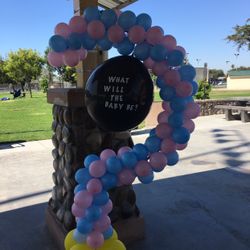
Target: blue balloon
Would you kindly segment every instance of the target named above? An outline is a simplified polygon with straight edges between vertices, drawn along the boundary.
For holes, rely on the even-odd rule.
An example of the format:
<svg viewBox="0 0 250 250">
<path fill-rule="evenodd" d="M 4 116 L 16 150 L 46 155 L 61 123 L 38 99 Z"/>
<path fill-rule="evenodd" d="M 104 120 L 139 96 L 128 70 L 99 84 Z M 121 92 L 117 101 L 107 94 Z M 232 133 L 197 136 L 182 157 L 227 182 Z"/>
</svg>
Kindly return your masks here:
<svg viewBox="0 0 250 250">
<path fill-rule="evenodd" d="M 134 52 L 134 56 L 138 59 L 143 61 L 147 59 L 149 57 L 150 53 L 151 46 L 149 44 L 145 43 L 140 43 L 135 46 Z"/>
<path fill-rule="evenodd" d="M 111 49 L 113 44 L 108 38 L 106 34 L 103 38 L 97 41 L 98 46 L 102 49 L 100 50 L 104 50 L 105 51 Z"/>
<path fill-rule="evenodd" d="M 171 152 L 166 154 L 167 160 L 167 165 L 172 166 L 176 164 L 177 164 L 177 163 L 179 160 L 179 156 L 177 152 L 175 151 Z"/>
<path fill-rule="evenodd" d="M 78 243 L 85 243 L 87 238 L 87 235 L 85 234 L 81 234 L 76 228 L 73 232 L 73 236 L 74 240 Z"/>
<path fill-rule="evenodd" d="M 182 64 L 184 59 L 184 56 L 182 52 L 178 50 L 174 50 L 170 52 L 169 52 L 167 56 L 167 60 L 169 65 L 172 66 L 178 66 Z"/>
<path fill-rule="evenodd" d="M 109 198 L 109 194 L 105 191 L 104 190 L 99 193 L 95 195 L 94 194 L 93 204 L 97 206 L 102 206 L 104 205 L 108 202 Z"/>
<path fill-rule="evenodd" d="M 101 22 L 102 21 L 106 28 L 108 28 L 116 23 L 117 19 L 117 16 L 114 10 L 112 9 L 107 9 L 103 11 L 102 12 L 100 18 Z"/>
<path fill-rule="evenodd" d="M 68 48 L 68 44 L 67 40 L 63 37 L 59 35 L 53 35 L 49 40 L 49 45 L 52 50 L 56 52 L 63 52 Z"/>
<path fill-rule="evenodd" d="M 146 160 L 148 157 L 149 152 L 147 148 L 144 144 L 139 143 L 135 145 L 134 144 L 133 151 L 135 153 L 138 160 Z"/>
<path fill-rule="evenodd" d="M 99 20 L 100 18 L 100 13 L 98 9 L 98 7 L 91 6 L 86 8 L 85 9 L 83 13 L 83 15 L 86 21 L 89 22 L 95 20 Z"/>
<path fill-rule="evenodd" d="M 193 66 L 189 65 L 185 65 L 181 66 L 179 70 L 178 70 L 181 77 L 181 80 L 184 81 L 191 81 L 189 82 L 193 81 L 194 77 L 195 79 L 196 73 L 195 68 Z"/>
<path fill-rule="evenodd" d="M 77 50 L 80 49 L 82 44 L 81 43 L 81 35 L 78 33 L 71 33 L 68 38 L 68 44 L 69 48 L 73 50 Z"/>
<path fill-rule="evenodd" d="M 112 237 L 113 233 L 113 229 L 111 225 L 107 230 L 103 232 L 104 239 L 106 240 Z"/>
<path fill-rule="evenodd" d="M 152 136 L 156 136 L 156 129 L 154 128 L 150 130 L 149 135 Z"/>
<path fill-rule="evenodd" d="M 141 176 L 137 178 L 139 179 L 141 183 L 145 184 L 149 184 L 153 181 L 154 177 L 154 175 L 153 171 L 147 176 Z"/>
<path fill-rule="evenodd" d="M 146 31 L 150 28 L 152 24 L 152 20 L 150 16 L 148 14 L 144 13 L 140 14 L 139 14 L 136 19 L 136 24 L 142 26 L 145 30 Z"/>
<path fill-rule="evenodd" d="M 171 101 L 176 95 L 175 89 L 173 87 L 165 85 L 166 86 L 163 86 L 160 90 L 159 94 L 162 100 L 167 101 Z"/>
<path fill-rule="evenodd" d="M 100 207 L 98 206 L 96 206 L 92 205 L 92 206 L 86 209 L 85 217 L 88 221 L 92 222 L 96 221 L 101 217 L 102 211 Z"/>
<path fill-rule="evenodd" d="M 183 127 L 179 127 L 181 128 L 176 128 L 173 130 L 172 137 L 173 141 L 177 143 L 178 144 L 184 144 L 188 142 L 190 138 L 190 132 L 188 131 L 189 130 Z"/>
<path fill-rule="evenodd" d="M 135 153 L 131 151 L 126 151 L 128 152 L 125 152 L 120 156 L 122 163 L 124 167 L 132 169 L 133 168 L 134 168 L 137 163 L 137 158 Z"/>
<path fill-rule="evenodd" d="M 116 174 L 121 171 L 122 167 L 122 164 L 119 158 L 115 156 L 113 156 L 109 157 L 106 161 L 106 166 L 108 171 L 113 174 Z"/>
<path fill-rule="evenodd" d="M 77 222 L 77 226 L 76 227 L 78 231 L 82 234 L 87 234 L 91 232 L 93 228 L 93 224 L 91 222 L 84 218 L 85 219 L 81 218 L 83 219 L 79 219 Z"/>
<path fill-rule="evenodd" d="M 161 139 L 159 137 L 155 136 L 150 136 L 146 139 L 145 143 L 145 147 L 146 146 L 150 153 L 157 152 L 160 150 L 161 146 Z"/>
<path fill-rule="evenodd" d="M 88 33 L 83 33 L 81 36 L 81 41 L 83 48 L 87 49 L 88 50 L 93 50 L 96 45 L 97 42 L 88 35 Z"/>
<path fill-rule="evenodd" d="M 170 126 L 177 128 L 177 127 L 181 127 L 183 125 L 184 119 L 183 114 L 179 112 L 173 112 L 168 118 L 168 122 Z"/>
<path fill-rule="evenodd" d="M 159 62 L 165 60 L 167 55 L 167 49 L 162 45 L 160 44 L 156 44 L 158 45 L 155 45 L 151 48 L 150 52 L 150 56 L 154 61 Z"/>
<path fill-rule="evenodd" d="M 87 169 L 89 167 L 91 163 L 95 161 L 100 159 L 100 157 L 94 154 L 90 154 L 86 156 L 84 160 L 84 165 Z"/>
<path fill-rule="evenodd" d="M 180 112 L 184 111 L 185 107 L 186 109 L 187 100 L 186 102 L 185 98 L 183 98 L 177 97 L 170 101 L 170 108 L 175 112 Z"/>
<path fill-rule="evenodd" d="M 136 21 L 136 16 L 133 12 L 128 10 L 129 11 L 126 11 L 122 12 L 118 18 L 118 24 L 126 31 L 128 31 L 131 27 L 135 25 Z"/>
<path fill-rule="evenodd" d="M 118 46 L 117 48 L 118 52 L 122 55 L 129 55 L 134 49 L 134 45 L 126 36 L 119 44 L 118 42 Z"/>
<path fill-rule="evenodd" d="M 74 194 L 76 194 L 76 193 L 85 189 L 86 189 L 86 185 L 84 184 L 79 184 L 75 186 L 74 190 Z"/>
<path fill-rule="evenodd" d="M 103 186 L 103 189 L 108 190 L 117 186 L 117 181 L 118 183 L 117 177 L 116 175 L 108 173 L 107 173 L 101 177 L 101 181 Z"/>
<path fill-rule="evenodd" d="M 166 86 L 166 84 L 163 78 L 159 76 L 158 78 L 157 76 L 156 84 L 158 88 L 162 88 Z"/>
<path fill-rule="evenodd" d="M 192 96 L 196 94 L 198 92 L 199 86 L 197 82 L 195 81 L 191 81 L 192 87 L 193 87 Z"/>
<path fill-rule="evenodd" d="M 75 180 L 78 182 L 76 183 L 82 184 L 86 186 L 87 182 L 92 178 L 87 168 L 80 168 L 80 170 L 79 168 L 75 174 Z"/>
</svg>

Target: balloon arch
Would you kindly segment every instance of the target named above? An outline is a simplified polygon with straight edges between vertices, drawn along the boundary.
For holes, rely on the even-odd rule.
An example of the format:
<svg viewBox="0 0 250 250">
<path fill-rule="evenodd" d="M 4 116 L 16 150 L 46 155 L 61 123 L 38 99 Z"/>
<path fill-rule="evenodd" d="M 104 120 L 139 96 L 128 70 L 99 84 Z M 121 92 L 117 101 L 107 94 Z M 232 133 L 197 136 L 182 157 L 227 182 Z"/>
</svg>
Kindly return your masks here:
<svg viewBox="0 0 250 250">
<path fill-rule="evenodd" d="M 102 50 L 108 50 L 114 47 L 122 56 L 107 60 L 102 66 L 98 67 L 90 77 L 86 86 L 86 106 L 92 118 L 104 129 L 114 131 L 120 131 L 130 129 L 142 121 L 149 111 L 153 97 L 153 89 L 151 80 L 146 69 L 150 69 L 157 78 L 156 82 L 162 102 L 163 111 L 158 115 L 158 124 L 150 133 L 145 143 L 134 144 L 133 148 L 127 147 L 121 147 L 116 153 L 111 149 L 104 149 L 99 155 L 91 154 L 84 159 L 83 167 L 76 172 L 75 177 L 78 184 L 74 191 L 75 195 L 72 207 L 72 212 L 76 219 L 77 228 L 69 232 L 65 239 L 65 250 L 121 250 L 126 248 L 118 239 L 117 234 L 111 225 L 110 219 L 108 215 L 112 209 L 112 203 L 109 197 L 108 190 L 117 186 L 132 184 L 136 177 L 144 184 L 152 183 L 154 176 L 154 172 L 160 172 L 167 166 L 173 166 L 178 162 L 179 158 L 177 151 L 185 149 L 195 126 L 192 120 L 199 115 L 199 106 L 194 102 L 193 95 L 197 93 L 198 85 L 194 80 L 195 70 L 191 65 L 183 63 L 185 56 L 185 49 L 177 44 L 176 39 L 171 35 L 165 35 L 161 27 L 152 25 L 151 17 L 147 14 L 143 13 L 137 16 L 131 11 L 106 10 L 101 11 L 96 7 L 87 7 L 84 12 L 83 16 L 75 16 L 70 19 L 69 24 L 63 23 L 56 24 L 55 33 L 49 40 L 50 51 L 48 55 L 48 62 L 55 67 L 65 65 L 73 67 L 86 58 L 88 51 L 93 49 L 97 46 Z M 108 71 L 106 78 L 111 79 L 108 86 L 101 82 L 101 87 L 95 85 L 100 77 Z M 119 97 L 111 104 L 106 104 L 110 99 L 113 92 L 109 89 L 119 88 Z M 140 80 L 129 80 L 130 69 L 136 69 L 133 73 L 135 77 L 141 76 Z M 130 123 L 123 126 L 117 125 L 124 115 L 129 115 L 134 112 L 131 116 L 119 124 Z M 131 93 L 139 88 L 135 102 L 131 98 Z M 128 105 L 127 100 L 132 101 L 129 112 L 122 110 Z M 112 81 L 121 84 L 129 85 L 128 89 L 123 89 Z M 146 99 L 142 102 L 140 97 L 145 89 Z M 133 122 L 133 117 L 138 117 L 142 113 L 144 114 Z M 104 113 L 110 118 L 105 120 Z M 101 103 L 95 101 L 104 98 Z M 119 75 L 120 70 L 125 76 Z M 115 117 L 120 114 L 120 119 Z M 102 108 L 103 112 L 97 112 Z M 112 123 L 108 123 L 111 117 Z"/>
</svg>

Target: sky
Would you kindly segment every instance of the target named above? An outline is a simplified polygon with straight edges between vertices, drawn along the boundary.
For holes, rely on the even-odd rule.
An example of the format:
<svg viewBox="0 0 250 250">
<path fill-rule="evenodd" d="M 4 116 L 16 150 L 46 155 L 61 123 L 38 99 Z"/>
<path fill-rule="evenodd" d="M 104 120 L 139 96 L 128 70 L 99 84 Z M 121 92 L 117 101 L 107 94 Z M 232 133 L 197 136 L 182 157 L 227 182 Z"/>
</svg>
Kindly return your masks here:
<svg viewBox="0 0 250 250">
<path fill-rule="evenodd" d="M 171 34 L 177 39 L 177 43 L 185 48 L 188 54 L 189 62 L 196 67 L 201 67 L 207 62 L 209 69 L 221 69 L 226 72 L 233 63 L 236 67 L 243 66 L 250 66 L 250 52 L 245 49 L 237 50 L 237 46 L 226 41 L 225 37 L 233 33 L 233 27 L 236 25 L 244 25 L 247 19 L 250 18 L 250 0 L 239 0 L 235 1 L 223 0 L 211 0 L 207 1 L 197 0 L 139 0 L 123 10 L 131 10 L 137 15 L 141 13 L 146 13 L 150 15 L 153 21 L 153 25 L 161 26 L 166 34 Z M 68 22 L 73 15 L 73 0 L 5 0 L 0 2 L 0 27 L 1 31 L 0 40 L 0 55 L 5 58 L 10 51 L 15 51 L 20 48 L 33 49 L 38 51 L 42 56 L 48 44 L 49 38 L 53 35 L 54 27 L 61 22 Z M 110 57 L 117 55 L 115 50 L 109 50 Z"/>
</svg>

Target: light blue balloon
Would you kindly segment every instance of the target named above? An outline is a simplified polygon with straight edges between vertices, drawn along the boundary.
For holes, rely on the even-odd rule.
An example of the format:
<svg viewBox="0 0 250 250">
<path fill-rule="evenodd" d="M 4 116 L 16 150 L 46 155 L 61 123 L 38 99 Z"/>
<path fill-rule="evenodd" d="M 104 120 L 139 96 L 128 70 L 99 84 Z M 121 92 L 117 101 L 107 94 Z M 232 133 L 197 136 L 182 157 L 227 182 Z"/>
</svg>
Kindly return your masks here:
<svg viewBox="0 0 250 250">
<path fill-rule="evenodd" d="M 115 174 L 119 173 L 122 169 L 122 165 L 121 161 L 118 157 L 114 156 L 109 157 L 106 161 L 106 165 L 107 169 L 110 173 Z"/>
<path fill-rule="evenodd" d="M 95 161 L 100 159 L 100 157 L 94 154 L 90 154 L 86 156 L 84 160 L 84 166 L 87 168 L 89 168 L 90 164 Z"/>
<path fill-rule="evenodd" d="M 53 35 L 49 40 L 49 45 L 52 50 L 56 52 L 63 52 L 68 48 L 68 44 L 67 40 L 63 37 L 59 35 Z"/>
<path fill-rule="evenodd" d="M 132 151 L 135 153 L 138 160 L 146 160 L 148 157 L 149 152 L 147 148 L 144 144 L 139 143 L 135 145 L 134 146 Z"/>
<path fill-rule="evenodd" d="M 85 243 L 87 238 L 87 235 L 85 234 L 81 234 L 76 228 L 73 232 L 73 237 L 76 242 L 81 243 Z"/>
<path fill-rule="evenodd" d="M 81 47 L 82 46 L 81 41 L 81 35 L 78 33 L 71 33 L 68 38 L 68 45 L 70 49 L 75 50 L 79 50 Z"/>
<path fill-rule="evenodd" d="M 183 113 L 179 112 L 173 112 L 173 113 L 169 115 L 168 120 L 169 125 L 175 128 L 181 127 L 183 124 L 184 120 Z"/>
<path fill-rule="evenodd" d="M 153 179 L 154 179 L 154 175 L 153 171 L 147 176 L 141 176 L 137 178 L 139 179 L 141 183 L 145 184 L 149 184 L 152 183 Z"/>
<path fill-rule="evenodd" d="M 83 219 L 84 218 L 80 219 L 77 221 L 77 225 L 76 227 L 78 231 L 82 234 L 87 234 L 91 232 L 93 228 L 93 223 L 92 223 L 86 219 L 85 218 Z"/>
<path fill-rule="evenodd" d="M 170 86 L 167 86 L 165 83 L 165 87 L 164 85 L 160 90 L 159 94 L 162 100 L 166 101 L 170 101 L 174 98 L 175 98 L 176 95 L 175 88 L 174 88 Z"/>
<path fill-rule="evenodd" d="M 113 43 L 108 39 L 107 34 L 105 37 L 97 41 L 98 46 L 102 49 L 101 50 L 107 51 L 108 50 L 112 48 Z"/>
<path fill-rule="evenodd" d="M 115 174 L 107 173 L 101 177 L 101 181 L 103 186 L 103 189 L 108 190 L 117 186 L 117 184 L 118 180 L 116 175 Z"/>
<path fill-rule="evenodd" d="M 92 39 L 87 33 L 85 33 L 81 35 L 81 41 L 83 48 L 84 48 L 88 50 L 93 50 L 96 45 L 96 40 Z"/>
<path fill-rule="evenodd" d="M 136 21 L 136 15 L 131 11 L 126 11 L 122 12 L 120 16 L 118 18 L 118 24 L 126 31 L 128 31 L 131 27 L 135 25 Z"/>
<path fill-rule="evenodd" d="M 150 28 L 152 24 L 152 20 L 150 16 L 148 14 L 144 13 L 143 13 L 139 15 L 138 15 L 136 19 L 136 24 L 142 26 L 145 30 L 146 31 Z"/>
<path fill-rule="evenodd" d="M 82 184 L 86 186 L 87 182 L 92 178 L 90 174 L 89 175 L 89 170 L 86 168 L 81 168 L 77 170 L 75 174 L 75 181 L 76 179 L 77 183 Z"/>
<path fill-rule="evenodd" d="M 193 81 L 194 77 L 195 79 L 196 73 L 195 68 L 193 66 L 189 65 L 185 65 L 181 66 L 179 70 L 178 70 L 181 77 L 181 80 L 184 81 L 191 81 L 189 82 Z"/>
<path fill-rule="evenodd" d="M 165 80 L 161 77 L 159 77 L 161 76 L 157 77 L 156 82 L 157 87 L 161 89 L 162 88 L 166 86 Z"/>
<path fill-rule="evenodd" d="M 178 163 L 179 159 L 179 156 L 177 152 L 175 151 L 173 152 L 171 152 L 166 154 L 167 160 L 167 165 L 172 166 Z"/>
<path fill-rule="evenodd" d="M 100 20 L 102 21 L 106 28 L 108 28 L 116 23 L 117 19 L 117 16 L 114 10 L 111 9 L 107 9 L 105 10 L 101 13 Z"/>
<path fill-rule="evenodd" d="M 126 151 L 128 152 L 125 152 L 120 156 L 123 166 L 127 168 L 133 169 L 137 163 L 137 161 L 138 161 L 135 153 L 131 151 Z"/>
<path fill-rule="evenodd" d="M 89 22 L 95 20 L 99 20 L 100 18 L 100 13 L 98 9 L 98 7 L 97 7 L 92 6 L 88 7 L 84 10 L 83 15 L 86 21 Z"/>
<path fill-rule="evenodd" d="M 189 130 L 183 127 L 179 127 L 181 128 L 175 128 L 172 134 L 172 137 L 173 141 L 179 144 L 184 144 L 188 142 L 190 138 L 190 132 L 188 131 Z"/>
<path fill-rule="evenodd" d="M 113 229 L 111 225 L 107 230 L 103 232 L 104 239 L 106 240 L 112 237 L 113 233 Z"/>
<path fill-rule="evenodd" d="M 178 66 L 182 64 L 184 59 L 184 56 L 182 52 L 178 50 L 174 50 L 170 52 L 169 52 L 167 56 L 167 60 L 169 65 L 174 67 Z"/>
<path fill-rule="evenodd" d="M 186 109 L 187 100 L 186 102 L 185 98 L 177 97 L 170 101 L 170 108 L 175 112 L 180 112 L 184 111 L 185 107 Z"/>
<path fill-rule="evenodd" d="M 94 196 L 93 203 L 91 204 L 98 206 L 102 206 L 106 204 L 108 202 L 109 198 L 109 194 L 105 191 L 104 190 L 99 193 L 95 195 Z"/>
<path fill-rule="evenodd" d="M 160 150 L 161 146 L 161 139 L 159 137 L 155 136 L 150 136 L 146 139 L 145 143 L 145 147 L 146 146 L 150 153 L 158 152 Z"/>
<path fill-rule="evenodd" d="M 154 61 L 159 62 L 165 60 L 167 56 L 167 49 L 162 45 L 158 44 L 154 46 L 153 46 L 150 51 L 150 56 Z"/>
<path fill-rule="evenodd" d="M 74 190 L 74 194 L 76 194 L 76 193 L 85 189 L 86 189 L 86 185 L 84 184 L 79 184 L 75 186 Z"/>
<path fill-rule="evenodd" d="M 118 43 L 118 49 L 117 47 L 118 52 L 122 55 L 127 55 L 131 54 L 134 49 L 134 44 L 126 37 L 125 37 L 122 42 Z"/>
<path fill-rule="evenodd" d="M 102 211 L 100 207 L 98 206 L 92 205 L 92 206 L 86 209 L 85 217 L 88 221 L 92 222 L 96 221 L 101 217 Z"/>
<path fill-rule="evenodd" d="M 192 86 L 193 88 L 192 95 L 194 95 L 198 92 L 199 86 L 197 82 L 195 81 L 191 81 Z"/>
<path fill-rule="evenodd" d="M 149 57 L 150 53 L 151 46 L 149 44 L 145 43 L 140 43 L 142 44 L 137 44 L 135 47 L 134 52 L 134 56 L 138 59 L 143 61 L 147 59 Z"/>
</svg>

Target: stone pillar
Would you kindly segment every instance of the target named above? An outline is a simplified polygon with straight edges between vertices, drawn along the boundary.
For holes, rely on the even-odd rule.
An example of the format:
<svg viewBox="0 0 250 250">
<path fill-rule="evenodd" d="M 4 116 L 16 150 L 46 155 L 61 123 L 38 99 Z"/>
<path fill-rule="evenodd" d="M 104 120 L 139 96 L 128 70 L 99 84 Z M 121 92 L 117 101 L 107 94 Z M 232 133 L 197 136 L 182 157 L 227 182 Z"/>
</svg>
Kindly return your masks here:
<svg viewBox="0 0 250 250">
<path fill-rule="evenodd" d="M 85 156 L 91 153 L 99 154 L 104 148 L 110 148 L 116 151 L 123 146 L 132 146 L 133 144 L 129 131 L 113 133 L 106 132 L 97 127 L 89 115 L 84 104 L 84 89 L 50 89 L 48 93 L 48 102 L 53 104 L 53 120 L 52 127 L 53 133 L 52 140 L 54 147 L 52 154 L 54 159 L 53 164 L 54 172 L 52 176 L 54 185 L 46 214 L 46 220 L 49 230 L 57 243 L 60 249 L 64 249 L 63 242 L 66 233 L 75 227 L 75 221 L 71 211 L 76 183 L 74 179 L 74 174 L 79 168 L 83 166 L 83 160 Z M 139 211 L 136 205 L 136 197 L 134 192 L 132 186 L 125 186 L 110 190 L 110 194 L 114 207 L 110 215 L 113 226 L 117 229 L 120 238 L 125 244 L 144 237 L 144 223 L 143 218 L 139 216 Z"/>
</svg>

